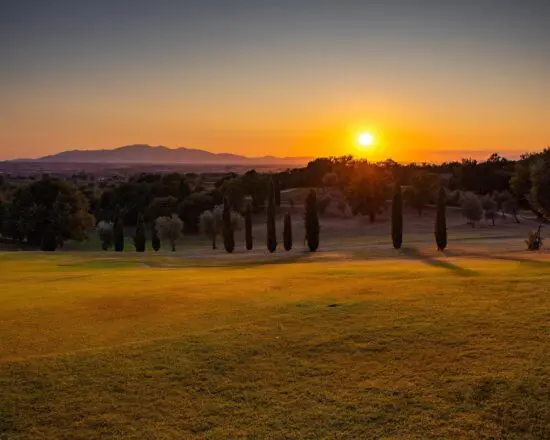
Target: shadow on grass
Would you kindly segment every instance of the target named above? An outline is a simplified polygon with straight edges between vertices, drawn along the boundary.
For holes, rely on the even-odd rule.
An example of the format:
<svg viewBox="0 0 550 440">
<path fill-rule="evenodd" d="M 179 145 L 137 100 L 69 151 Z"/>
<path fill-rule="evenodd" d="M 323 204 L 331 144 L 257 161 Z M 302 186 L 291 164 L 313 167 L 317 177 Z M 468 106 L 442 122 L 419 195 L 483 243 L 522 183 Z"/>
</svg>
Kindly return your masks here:
<svg viewBox="0 0 550 440">
<path fill-rule="evenodd" d="M 417 248 L 407 247 L 400 250 L 405 256 L 419 260 L 423 263 L 431 266 L 448 270 L 453 272 L 457 275 L 463 277 L 469 277 L 477 275 L 477 272 L 470 269 L 463 268 L 455 264 L 448 261 L 441 260 L 422 254 Z"/>
<path fill-rule="evenodd" d="M 485 253 L 469 251 L 455 251 L 451 252 L 447 251 L 449 256 L 464 257 L 468 257 L 490 259 L 513 262 L 529 265 L 542 268 L 550 268 L 550 261 L 540 260 L 520 257 L 508 255 L 494 255 L 490 253 Z M 533 255 L 536 256 L 538 252 L 533 252 Z"/>
</svg>

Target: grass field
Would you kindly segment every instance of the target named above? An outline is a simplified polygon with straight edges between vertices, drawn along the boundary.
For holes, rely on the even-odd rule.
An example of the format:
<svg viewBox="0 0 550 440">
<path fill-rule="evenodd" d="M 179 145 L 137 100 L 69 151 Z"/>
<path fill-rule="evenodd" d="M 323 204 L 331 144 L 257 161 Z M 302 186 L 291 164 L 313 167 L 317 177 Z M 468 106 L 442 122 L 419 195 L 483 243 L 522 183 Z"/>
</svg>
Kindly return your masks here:
<svg viewBox="0 0 550 440">
<path fill-rule="evenodd" d="M 242 255 L 220 258 L 205 267 L 201 261 L 166 255 L 118 256 L 95 253 L 44 255 L 36 253 L 0 253 L 0 439 L 78 439 L 101 438 L 163 439 L 270 438 L 309 439 L 541 438 L 550 438 L 550 298 L 550 260 L 519 253 L 489 256 L 470 251 L 456 252 L 455 257 L 445 257 L 421 248 L 411 247 L 373 259 L 360 253 L 326 252 L 311 256 L 302 252 L 273 256 L 258 253 L 253 264 Z"/>
</svg>

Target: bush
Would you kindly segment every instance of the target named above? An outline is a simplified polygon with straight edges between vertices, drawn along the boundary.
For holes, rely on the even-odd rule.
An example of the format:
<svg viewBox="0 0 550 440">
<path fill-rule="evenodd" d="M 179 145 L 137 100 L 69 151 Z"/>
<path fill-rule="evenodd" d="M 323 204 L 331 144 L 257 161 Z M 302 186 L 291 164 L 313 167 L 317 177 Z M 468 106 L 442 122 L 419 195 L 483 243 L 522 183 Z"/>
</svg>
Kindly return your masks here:
<svg viewBox="0 0 550 440">
<path fill-rule="evenodd" d="M 527 249 L 531 251 L 535 251 L 539 250 L 542 246 L 543 245 L 543 241 L 540 233 L 541 229 L 540 225 L 537 230 L 529 232 L 527 240 L 525 240 L 526 246 L 527 244 Z"/>
</svg>

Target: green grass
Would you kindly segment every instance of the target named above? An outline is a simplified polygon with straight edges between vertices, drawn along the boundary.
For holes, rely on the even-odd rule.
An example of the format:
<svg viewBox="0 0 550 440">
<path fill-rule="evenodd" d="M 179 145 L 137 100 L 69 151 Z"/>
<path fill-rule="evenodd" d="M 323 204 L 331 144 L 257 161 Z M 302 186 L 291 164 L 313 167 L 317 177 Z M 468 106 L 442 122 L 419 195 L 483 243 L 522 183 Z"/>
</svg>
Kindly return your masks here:
<svg viewBox="0 0 550 440">
<path fill-rule="evenodd" d="M 312 256 L 301 254 L 253 257 L 254 263 L 244 255 L 222 256 L 202 267 L 202 262 L 164 255 L 65 254 L 0 253 L 0 439 L 66 439 L 111 438 L 154 439 L 280 438 L 301 439 L 417 439 L 462 438 L 537 439 L 550 438 L 550 298 L 550 261 L 519 254 L 446 258 L 410 247 L 395 257 L 376 260 L 364 255 L 331 252 Z"/>
</svg>

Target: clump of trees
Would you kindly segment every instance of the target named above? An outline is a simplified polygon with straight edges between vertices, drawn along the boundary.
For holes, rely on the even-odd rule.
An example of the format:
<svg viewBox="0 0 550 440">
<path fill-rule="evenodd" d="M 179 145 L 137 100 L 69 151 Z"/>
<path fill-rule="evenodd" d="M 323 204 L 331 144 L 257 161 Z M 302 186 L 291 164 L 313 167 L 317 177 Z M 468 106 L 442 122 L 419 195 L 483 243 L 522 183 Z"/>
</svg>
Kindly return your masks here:
<svg viewBox="0 0 550 440">
<path fill-rule="evenodd" d="M 433 195 L 438 184 L 439 178 L 436 174 L 423 171 L 419 171 L 415 173 L 411 179 L 410 184 L 405 191 L 405 198 L 410 207 L 411 207 L 417 211 L 419 216 L 422 216 L 425 207 L 432 202 Z"/>
</svg>

